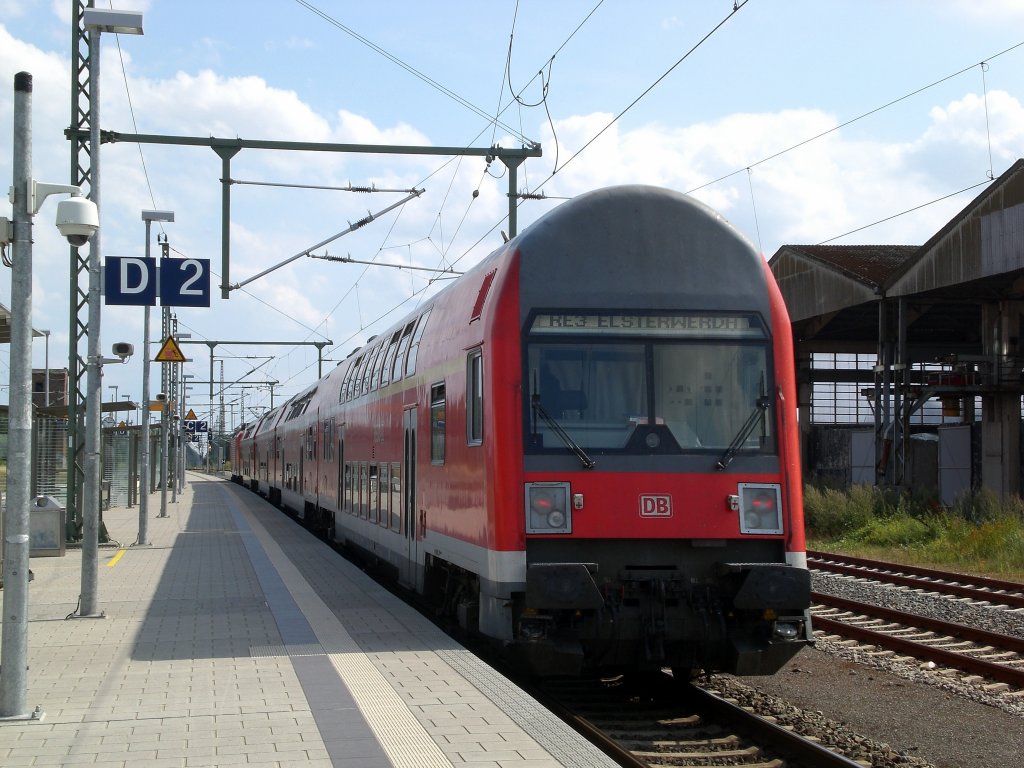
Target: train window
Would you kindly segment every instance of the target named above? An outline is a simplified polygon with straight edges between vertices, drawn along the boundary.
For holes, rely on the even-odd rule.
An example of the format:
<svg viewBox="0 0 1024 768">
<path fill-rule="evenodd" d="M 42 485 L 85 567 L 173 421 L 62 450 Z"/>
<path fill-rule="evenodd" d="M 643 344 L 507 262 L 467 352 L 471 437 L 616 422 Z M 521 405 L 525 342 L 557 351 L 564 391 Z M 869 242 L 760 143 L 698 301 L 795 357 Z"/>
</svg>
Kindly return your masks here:
<svg viewBox="0 0 1024 768">
<path fill-rule="evenodd" d="M 346 401 L 353 399 L 357 396 L 357 388 L 356 383 L 359 379 L 359 374 L 361 366 L 364 362 L 365 356 L 360 356 L 351 365 L 349 371 L 346 375 L 346 382 L 344 386 L 345 396 Z"/>
<path fill-rule="evenodd" d="M 390 465 L 386 463 L 382 463 L 379 468 L 379 524 L 385 528 L 388 526 L 390 517 L 389 507 L 390 503 Z"/>
<path fill-rule="evenodd" d="M 431 463 L 439 465 L 445 462 L 446 417 L 446 400 L 445 385 L 443 382 L 431 386 L 430 410 L 431 432 Z"/>
<path fill-rule="evenodd" d="M 593 344 L 591 335 L 583 342 L 530 340 L 527 350 L 526 390 L 523 405 L 530 451 L 574 451 L 562 432 L 580 449 L 633 453 L 675 453 L 693 451 L 722 451 L 738 440 L 740 451 L 771 451 L 775 449 L 769 414 L 771 381 L 767 343 L 746 340 L 671 338 L 625 340 L 621 336 L 613 341 Z"/>
<path fill-rule="evenodd" d="M 412 337 L 414 328 L 414 321 L 407 324 L 402 331 L 392 371 L 392 380 L 396 381 L 401 378 L 406 365 L 406 357 Z"/>
<path fill-rule="evenodd" d="M 305 452 L 306 457 L 309 461 L 316 457 L 316 428 L 311 425 L 306 429 Z"/>
<path fill-rule="evenodd" d="M 358 516 L 362 518 L 367 517 L 369 498 L 369 475 L 368 464 L 365 462 L 360 462 L 359 492 L 359 501 Z"/>
<path fill-rule="evenodd" d="M 478 349 L 470 352 L 467 358 L 467 391 L 466 404 L 467 440 L 469 445 L 480 445 L 483 440 L 483 373 L 482 350 Z"/>
<path fill-rule="evenodd" d="M 387 386 L 390 382 L 395 380 L 392 374 L 394 364 L 394 360 L 398 347 L 401 331 L 394 332 L 388 345 L 387 350 L 384 356 L 384 363 L 382 367 L 381 380 L 381 387 Z"/>
<path fill-rule="evenodd" d="M 352 361 L 349 365 L 343 378 L 339 393 L 339 402 L 345 402 L 348 398 L 348 391 L 350 382 L 352 377 L 352 373 L 356 366 L 358 361 Z"/>
<path fill-rule="evenodd" d="M 368 518 L 372 523 L 377 523 L 379 519 L 379 494 L 378 471 L 378 465 L 374 464 L 369 464 L 368 507 Z"/>
<path fill-rule="evenodd" d="M 325 419 L 323 423 L 322 450 L 322 457 L 324 461 L 330 462 L 333 458 L 333 419 Z"/>
<path fill-rule="evenodd" d="M 390 504 L 391 516 L 390 528 L 396 532 L 400 531 L 401 525 L 402 496 L 401 479 L 401 464 L 396 462 L 391 464 L 391 477 L 390 486 L 391 500 Z"/>
<path fill-rule="evenodd" d="M 360 380 L 357 384 L 357 395 L 361 396 L 367 393 L 370 375 L 376 350 L 371 348 L 367 353 L 359 373 Z"/>
<path fill-rule="evenodd" d="M 382 344 L 378 345 L 372 372 L 371 385 L 371 391 L 377 390 L 381 385 L 382 372 L 387 348 L 387 344 Z"/>
<path fill-rule="evenodd" d="M 653 363 L 656 390 L 665 393 L 656 401 L 657 412 L 683 448 L 702 448 L 723 450 L 739 439 L 738 450 L 773 450 L 770 419 L 766 418 L 767 370 L 766 348 L 762 345 L 717 344 L 700 346 L 698 359 L 689 345 L 658 345 L 654 347 Z"/>
<path fill-rule="evenodd" d="M 360 391 L 362 395 L 371 391 L 372 378 L 374 367 L 379 350 L 379 347 L 375 347 L 367 353 L 367 360 L 362 373 L 362 378 Z"/>
<path fill-rule="evenodd" d="M 345 462 L 344 467 L 344 511 L 350 514 L 353 513 L 353 468 L 351 462 Z"/>
<path fill-rule="evenodd" d="M 418 320 L 416 328 L 409 351 L 405 369 L 405 376 L 412 376 L 415 372 L 419 346 L 427 324 L 428 318 L 430 314 L 429 308 Z"/>
<path fill-rule="evenodd" d="M 350 387 L 349 398 L 354 399 L 360 397 L 363 393 L 362 384 L 365 370 L 369 359 L 371 355 L 371 351 L 367 351 L 360 359 L 357 363 L 357 368 L 354 373 Z"/>
</svg>

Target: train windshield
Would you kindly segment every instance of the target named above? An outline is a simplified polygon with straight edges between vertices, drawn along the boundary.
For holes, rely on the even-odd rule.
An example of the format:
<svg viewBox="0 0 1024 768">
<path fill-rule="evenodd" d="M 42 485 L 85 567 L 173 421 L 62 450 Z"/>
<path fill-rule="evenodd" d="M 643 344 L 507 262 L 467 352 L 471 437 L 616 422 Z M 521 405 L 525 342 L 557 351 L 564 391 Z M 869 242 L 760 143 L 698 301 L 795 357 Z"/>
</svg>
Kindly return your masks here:
<svg viewBox="0 0 1024 768">
<path fill-rule="evenodd" d="M 672 327 L 683 316 L 655 317 L 653 329 L 650 318 L 629 318 L 624 328 L 620 316 L 582 316 L 555 331 L 549 324 L 553 316 L 545 315 L 535 318 L 527 345 L 526 415 L 528 452 L 564 451 L 571 442 L 584 451 L 638 453 L 677 453 L 699 451 L 774 451 L 769 393 L 771 385 L 767 336 L 756 317 L 743 317 L 737 326 L 713 328 Z M 606 317 L 620 320 L 610 333 L 604 322 Z"/>
</svg>

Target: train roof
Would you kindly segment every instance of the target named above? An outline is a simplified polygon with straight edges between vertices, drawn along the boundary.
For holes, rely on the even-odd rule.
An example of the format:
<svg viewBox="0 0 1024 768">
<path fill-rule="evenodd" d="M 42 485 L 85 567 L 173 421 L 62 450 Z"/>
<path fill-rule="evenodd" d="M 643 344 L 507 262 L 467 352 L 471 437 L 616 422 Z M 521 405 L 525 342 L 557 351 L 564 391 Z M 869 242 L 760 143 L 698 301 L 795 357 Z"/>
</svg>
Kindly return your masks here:
<svg viewBox="0 0 1024 768">
<path fill-rule="evenodd" d="M 586 193 L 566 202 L 538 220 L 510 243 L 521 251 L 521 304 L 524 316 L 534 307 L 559 306 L 578 309 L 635 306 L 639 303 L 653 311 L 689 309 L 760 311 L 767 321 L 770 314 L 765 261 L 749 239 L 710 207 L 680 192 L 647 185 L 620 185 Z"/>
</svg>

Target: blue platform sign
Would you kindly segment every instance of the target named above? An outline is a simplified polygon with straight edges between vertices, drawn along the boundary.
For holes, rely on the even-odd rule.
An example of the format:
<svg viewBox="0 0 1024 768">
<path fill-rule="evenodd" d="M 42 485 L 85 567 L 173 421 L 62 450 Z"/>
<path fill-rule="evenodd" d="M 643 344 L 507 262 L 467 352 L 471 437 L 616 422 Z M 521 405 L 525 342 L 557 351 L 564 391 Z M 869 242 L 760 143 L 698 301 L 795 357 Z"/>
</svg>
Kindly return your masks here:
<svg viewBox="0 0 1024 768">
<path fill-rule="evenodd" d="M 159 303 L 165 306 L 209 307 L 211 302 L 210 281 L 210 259 L 167 259 L 124 257 L 110 257 L 105 260 L 104 277 L 105 303 L 109 305 L 124 305 L 153 306 Z"/>
<path fill-rule="evenodd" d="M 163 306 L 209 307 L 211 302 L 210 297 L 210 259 L 163 259 L 160 264 L 160 301 Z"/>
<path fill-rule="evenodd" d="M 104 274 L 105 303 L 109 305 L 130 305 L 151 306 L 157 304 L 157 271 L 156 266 L 157 258 L 131 258 L 117 257 L 106 259 Z"/>
</svg>

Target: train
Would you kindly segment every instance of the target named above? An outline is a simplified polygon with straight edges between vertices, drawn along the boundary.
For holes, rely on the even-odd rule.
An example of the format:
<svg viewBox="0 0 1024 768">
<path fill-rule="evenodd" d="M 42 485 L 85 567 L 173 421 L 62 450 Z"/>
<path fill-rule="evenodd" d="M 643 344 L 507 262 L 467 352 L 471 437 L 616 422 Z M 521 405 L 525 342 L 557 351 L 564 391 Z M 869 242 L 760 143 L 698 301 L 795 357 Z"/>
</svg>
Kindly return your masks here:
<svg viewBox="0 0 1024 768">
<path fill-rule="evenodd" d="M 677 675 L 720 670 L 742 675 L 771 675 L 813 640 L 804 532 L 793 343 L 786 306 L 764 258 L 743 235 L 711 208 L 680 192 L 646 185 L 622 185 L 591 191 L 559 204 L 390 328 L 367 341 L 316 383 L 237 430 L 232 441 L 231 478 L 283 508 L 325 539 L 359 554 L 427 602 L 438 615 L 494 643 L 509 661 L 539 676 L 670 669 Z"/>
</svg>

